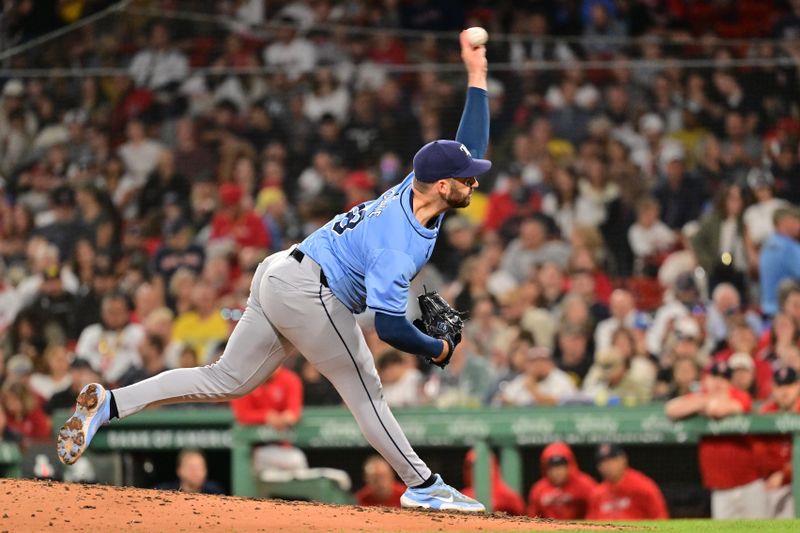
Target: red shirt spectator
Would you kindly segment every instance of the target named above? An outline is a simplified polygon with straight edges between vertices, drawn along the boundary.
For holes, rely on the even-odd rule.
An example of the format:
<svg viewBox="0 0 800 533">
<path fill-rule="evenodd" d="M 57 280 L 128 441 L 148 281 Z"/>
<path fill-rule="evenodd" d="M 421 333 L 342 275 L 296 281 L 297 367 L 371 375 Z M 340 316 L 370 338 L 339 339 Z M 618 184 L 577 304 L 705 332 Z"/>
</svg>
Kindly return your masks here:
<svg viewBox="0 0 800 533">
<path fill-rule="evenodd" d="M 303 392 L 301 379 L 291 370 L 280 367 L 261 385 L 245 396 L 231 402 L 231 407 L 237 421 L 242 424 L 253 425 L 267 424 L 278 430 L 283 430 L 295 424 L 301 418 Z"/>
<path fill-rule="evenodd" d="M 731 435 L 703 437 L 698 445 L 699 464 L 703 485 L 710 490 L 726 490 L 745 485 L 759 479 L 759 470 L 753 454 L 751 439 L 745 436 Z M 712 364 L 709 374 L 704 377 L 703 390 L 698 393 L 691 393 L 672 400 L 666 404 L 666 413 L 670 418 L 677 419 L 699 414 L 716 419 L 739 413 L 749 413 L 752 408 L 752 400 L 748 394 L 731 386 L 730 381 L 731 370 L 725 362 Z"/>
<path fill-rule="evenodd" d="M 556 442 L 546 447 L 542 453 L 540 458 L 542 478 L 534 484 L 529 493 L 527 512 L 528 516 L 564 520 L 585 519 L 590 495 L 597 484 L 595 480 L 580 470 L 570 447 L 564 443 Z"/>
<path fill-rule="evenodd" d="M 490 469 L 492 512 L 504 512 L 511 515 L 523 515 L 525 512 L 525 505 L 522 497 L 507 485 L 503 480 L 500 473 L 495 455 L 491 453 L 490 458 Z M 470 450 L 465 456 L 464 465 L 464 481 L 466 485 L 461 492 L 468 497 L 475 498 L 475 488 L 473 484 L 473 470 L 476 454 L 474 450 Z"/>
<path fill-rule="evenodd" d="M 755 399 L 760 400 L 769 398 L 772 386 L 772 367 L 768 361 L 758 357 L 752 357 L 753 359 L 756 384 L 756 390 Z M 726 348 L 716 353 L 713 358 L 712 363 L 723 362 L 727 363 L 734 353 L 732 349 Z"/>
<path fill-rule="evenodd" d="M 593 490 L 589 502 L 589 506 L 586 518 L 594 520 L 630 520 L 667 519 L 669 516 L 663 495 L 654 481 L 642 473 L 628 466 L 626 454 L 617 446 L 612 444 L 602 444 L 598 450 L 598 469 L 605 480 Z"/>
<path fill-rule="evenodd" d="M 365 484 L 355 495 L 357 505 L 367 506 L 401 507 L 400 498 L 406 489 L 405 485 L 397 480 L 393 469 L 382 457 L 375 455 L 367 459 L 364 465 L 364 478 Z"/>
<path fill-rule="evenodd" d="M 399 482 L 394 472 L 384 458 L 379 455 L 374 455 L 364 462 L 364 486 L 356 494 L 356 504 L 367 506 L 400 507 L 400 498 L 406 490 L 406 486 Z"/>
<path fill-rule="evenodd" d="M 773 489 L 790 484 L 792 480 L 792 465 L 791 461 L 792 439 L 791 435 L 765 435 L 754 438 L 755 455 L 758 459 L 761 476 L 766 479 L 768 488 Z M 796 372 L 793 368 L 783 367 L 774 372 L 774 383 L 773 398 L 762 405 L 759 410 L 760 414 L 790 413 L 800 413 L 800 383 Z"/>
<path fill-rule="evenodd" d="M 52 422 L 43 409 L 43 401 L 23 382 L 14 382 L 6 385 L 2 393 L 2 407 L 7 415 L 6 427 L 24 438 L 33 439 L 47 439 L 51 437 Z"/>
<path fill-rule="evenodd" d="M 241 204 L 243 195 L 242 189 L 238 185 L 229 183 L 220 186 L 220 200 L 223 207 L 214 217 L 211 223 L 211 240 L 220 239 L 232 239 L 240 247 L 252 247 L 268 249 L 271 243 L 269 236 L 261 219 L 254 211 L 243 208 Z"/>
</svg>

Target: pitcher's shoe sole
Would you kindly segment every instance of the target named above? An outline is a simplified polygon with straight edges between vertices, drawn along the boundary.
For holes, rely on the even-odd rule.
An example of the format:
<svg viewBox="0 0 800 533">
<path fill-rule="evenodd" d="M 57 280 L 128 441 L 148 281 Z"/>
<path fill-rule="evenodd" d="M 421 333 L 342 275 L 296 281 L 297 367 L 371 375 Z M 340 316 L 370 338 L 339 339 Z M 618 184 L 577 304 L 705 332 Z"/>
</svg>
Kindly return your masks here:
<svg viewBox="0 0 800 533">
<path fill-rule="evenodd" d="M 73 414 L 60 429 L 57 439 L 57 453 L 60 460 L 67 465 L 72 465 L 81 457 L 100 425 L 99 420 L 94 424 L 97 416 L 107 399 L 108 392 L 99 384 L 93 383 L 84 387 L 79 394 L 76 401 L 76 408 Z"/>
</svg>

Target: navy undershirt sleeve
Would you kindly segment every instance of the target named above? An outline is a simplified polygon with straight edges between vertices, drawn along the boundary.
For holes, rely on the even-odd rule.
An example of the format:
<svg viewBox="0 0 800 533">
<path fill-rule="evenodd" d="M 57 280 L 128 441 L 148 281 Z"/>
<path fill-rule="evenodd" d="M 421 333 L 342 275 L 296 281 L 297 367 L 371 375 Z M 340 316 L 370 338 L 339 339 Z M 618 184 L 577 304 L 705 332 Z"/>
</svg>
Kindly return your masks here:
<svg viewBox="0 0 800 533">
<path fill-rule="evenodd" d="M 375 312 L 375 329 L 380 339 L 401 351 L 417 355 L 434 358 L 439 356 L 443 350 L 443 341 L 424 334 L 403 316 L 399 316 Z"/>
<path fill-rule="evenodd" d="M 483 158 L 488 147 L 490 118 L 488 94 L 485 90 L 475 87 L 468 87 L 465 105 L 457 132 L 455 140 L 465 145 L 474 158 Z"/>
</svg>

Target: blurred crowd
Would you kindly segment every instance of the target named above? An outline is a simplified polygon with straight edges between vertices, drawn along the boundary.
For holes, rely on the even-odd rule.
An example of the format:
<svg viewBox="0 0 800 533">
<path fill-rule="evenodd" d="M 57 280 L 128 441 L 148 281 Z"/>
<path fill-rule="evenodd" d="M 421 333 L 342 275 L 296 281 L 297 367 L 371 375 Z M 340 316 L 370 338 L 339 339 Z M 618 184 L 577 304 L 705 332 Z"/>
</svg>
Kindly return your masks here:
<svg viewBox="0 0 800 533">
<path fill-rule="evenodd" d="M 156 2 L 172 19 L 127 15 L 82 28 L 47 46 L 8 59 L 10 68 L 126 68 L 123 75 L 0 79 L 0 432 L 4 438 L 43 438 L 51 434 L 49 412 L 72 406 L 76 392 L 91 380 L 119 387 L 173 368 L 212 364 L 241 314 L 254 269 L 265 256 L 297 242 L 335 215 L 378 195 L 407 174 L 414 151 L 430 140 L 456 135 L 466 76 L 425 64 L 458 63 L 457 29 L 478 24 L 503 37 L 489 42 L 492 173 L 483 178 L 469 208 L 447 216 L 431 261 L 416 279 L 412 289 L 435 288 L 472 316 L 450 366 L 437 371 L 380 343 L 368 315 L 359 317 L 391 405 L 479 406 L 588 404 L 634 406 L 700 392 L 709 367 L 725 361 L 731 386 L 759 401 L 772 397 L 774 373 L 784 367 L 800 370 L 800 162 L 800 123 L 796 71 L 800 1 L 660 2 L 598 0 L 510 3 L 406 1 L 242 1 L 220 2 Z M 298 421 L 301 406 L 338 404 L 337 392 L 300 356 L 264 387 L 288 388 L 278 416 L 252 414 L 273 396 L 266 392 L 234 410 L 244 421 L 285 427 Z M 13 42 L 23 42 L 38 32 L 29 2 L 5 2 L 2 23 Z M 180 12 L 205 6 L 212 10 L 209 22 L 188 22 Z M 582 60 L 616 60 L 607 67 L 581 69 Z M 706 69 L 684 64 L 693 57 L 711 60 Z M 766 37 L 758 41 L 720 41 L 740 37 Z M 242 68 L 262 68 L 259 74 L 235 73 Z M 76 2 L 90 9 L 104 2 Z"/>
</svg>

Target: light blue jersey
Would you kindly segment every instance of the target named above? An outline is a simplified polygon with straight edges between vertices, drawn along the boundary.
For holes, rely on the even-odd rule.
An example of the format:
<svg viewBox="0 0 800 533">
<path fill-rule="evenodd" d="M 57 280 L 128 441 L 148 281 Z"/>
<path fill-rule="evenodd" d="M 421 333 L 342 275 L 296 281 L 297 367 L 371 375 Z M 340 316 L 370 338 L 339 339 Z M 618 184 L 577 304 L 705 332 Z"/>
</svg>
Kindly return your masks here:
<svg viewBox="0 0 800 533">
<path fill-rule="evenodd" d="M 299 249 L 319 264 L 334 295 L 354 313 L 362 313 L 366 308 L 397 316 L 405 316 L 410 283 L 430 257 L 434 247 L 443 215 L 439 215 L 430 229 L 422 226 L 412 212 L 412 173 L 377 199 L 359 205 L 347 212 L 339 215 L 309 236 L 299 245 Z"/>
</svg>

